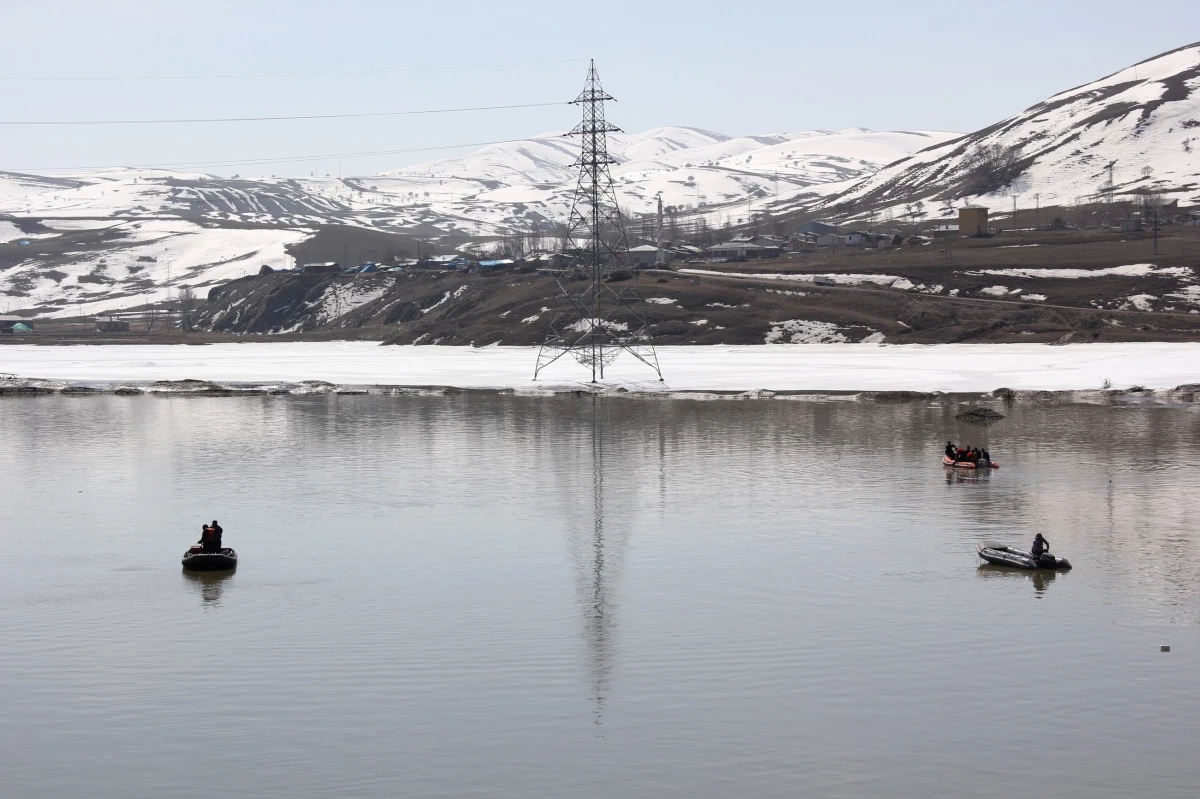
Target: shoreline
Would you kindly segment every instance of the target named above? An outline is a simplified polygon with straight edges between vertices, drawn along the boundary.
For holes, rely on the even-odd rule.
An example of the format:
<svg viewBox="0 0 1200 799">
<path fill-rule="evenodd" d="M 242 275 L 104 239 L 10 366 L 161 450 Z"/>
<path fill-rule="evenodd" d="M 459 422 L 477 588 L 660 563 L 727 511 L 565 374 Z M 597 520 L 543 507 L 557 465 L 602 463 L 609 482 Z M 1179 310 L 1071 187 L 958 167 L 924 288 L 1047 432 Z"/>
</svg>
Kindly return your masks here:
<svg viewBox="0 0 1200 799">
<path fill-rule="evenodd" d="M 1014 390 L 1002 388 L 987 392 L 843 391 L 818 390 L 776 391 L 769 390 L 729 391 L 712 390 L 640 391 L 612 385 L 559 385 L 533 389 L 495 388 L 468 388 L 438 385 L 404 385 L 333 384 L 322 381 L 303 381 L 299 383 L 222 383 L 201 380 L 88 382 L 54 381 L 35 378 L 0 379 L 0 398 L 55 395 L 70 396 L 224 397 L 303 396 L 347 396 L 444 397 L 476 395 L 533 398 L 578 397 L 588 396 L 638 400 L 744 401 L 765 400 L 822 403 L 848 402 L 892 404 L 916 402 L 936 402 L 965 408 L 1029 403 L 1046 405 L 1069 404 L 1139 406 L 1200 405 L 1200 384 L 1183 385 L 1170 389 L 1046 390 Z M 987 422 L 991 419 L 968 419 L 974 422 Z"/>
</svg>

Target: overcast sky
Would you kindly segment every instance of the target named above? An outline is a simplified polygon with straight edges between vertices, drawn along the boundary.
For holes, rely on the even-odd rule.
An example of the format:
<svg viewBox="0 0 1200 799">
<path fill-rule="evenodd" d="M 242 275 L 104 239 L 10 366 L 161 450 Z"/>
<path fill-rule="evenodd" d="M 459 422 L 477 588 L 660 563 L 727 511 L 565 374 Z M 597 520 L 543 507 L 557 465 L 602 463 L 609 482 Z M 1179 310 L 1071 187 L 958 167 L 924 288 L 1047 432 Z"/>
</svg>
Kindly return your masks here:
<svg viewBox="0 0 1200 799">
<path fill-rule="evenodd" d="M 629 132 L 670 124 L 737 134 L 839 128 L 975 130 L 1053 94 L 1187 43 L 1200 32 L 1200 6 L 1193 0 L 1165 0 L 1143 7 L 1104 0 L 988 3 L 942 2 L 627 2 L 412 2 L 373 0 L 4 0 L 0 1 L 2 121 L 257 116 L 401 111 L 569 101 L 580 91 L 588 58 L 596 58 L 606 89 L 618 99 L 609 116 Z M 138 126 L 0 127 L 0 170 L 254 159 L 425 148 L 525 137 L 574 125 L 578 112 L 564 105 L 544 108 L 364 119 Z M 452 150 L 340 159 L 343 174 L 365 174 L 457 154 Z M 337 174 L 339 160 L 310 160 L 287 164 L 208 169 L 218 174 L 271 175 Z M 111 77 L 194 76 L 363 71 L 424 70 L 365 75 L 175 80 L 107 80 Z"/>
</svg>

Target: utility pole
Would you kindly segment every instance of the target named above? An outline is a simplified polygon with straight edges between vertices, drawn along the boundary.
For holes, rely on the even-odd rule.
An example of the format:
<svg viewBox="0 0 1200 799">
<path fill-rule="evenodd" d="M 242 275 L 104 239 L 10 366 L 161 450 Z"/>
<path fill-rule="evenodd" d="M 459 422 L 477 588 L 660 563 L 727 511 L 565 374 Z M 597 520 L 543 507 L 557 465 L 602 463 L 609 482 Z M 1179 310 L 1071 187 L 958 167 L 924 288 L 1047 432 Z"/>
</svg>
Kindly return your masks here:
<svg viewBox="0 0 1200 799">
<path fill-rule="evenodd" d="M 1108 226 L 1110 229 L 1113 225 L 1113 195 L 1115 190 L 1114 175 L 1114 169 L 1116 161 L 1114 159 L 1108 166 L 1109 175 L 1108 184 Z"/>
<path fill-rule="evenodd" d="M 1158 209 L 1156 205 L 1154 212 L 1154 224 L 1153 228 L 1154 236 L 1154 253 L 1155 255 L 1159 254 L 1158 237 L 1159 239 L 1159 220 Z"/>
<path fill-rule="evenodd" d="M 1040 193 L 1034 193 L 1035 203 L 1035 230 L 1041 228 L 1040 205 Z"/>
<path fill-rule="evenodd" d="M 1013 193 L 1012 198 L 1013 202 L 1012 221 L 1012 225 L 1014 232 L 1018 229 L 1017 221 L 1017 201 L 1018 195 Z"/>
<path fill-rule="evenodd" d="M 566 354 L 590 369 L 593 384 L 604 377 L 604 369 L 623 351 L 647 366 L 662 380 L 656 352 L 649 339 L 644 303 L 632 280 L 610 281 L 611 273 L 628 271 L 630 261 L 626 231 L 609 167 L 617 162 L 608 152 L 607 134 L 621 130 L 606 120 L 603 103 L 615 99 L 602 89 L 595 64 L 592 60 L 583 92 L 572 103 L 582 110 L 582 120 L 566 135 L 581 137 L 581 152 L 574 165 L 580 170 L 567 228 L 566 240 L 569 244 L 581 238 L 587 243 L 575 248 L 568 268 L 558 280 L 560 294 L 533 372 L 535 381 L 542 370 Z"/>
<path fill-rule="evenodd" d="M 664 263 L 663 250 L 663 207 L 661 193 L 657 197 L 657 225 L 656 236 L 657 248 L 656 265 L 660 265 Z"/>
</svg>

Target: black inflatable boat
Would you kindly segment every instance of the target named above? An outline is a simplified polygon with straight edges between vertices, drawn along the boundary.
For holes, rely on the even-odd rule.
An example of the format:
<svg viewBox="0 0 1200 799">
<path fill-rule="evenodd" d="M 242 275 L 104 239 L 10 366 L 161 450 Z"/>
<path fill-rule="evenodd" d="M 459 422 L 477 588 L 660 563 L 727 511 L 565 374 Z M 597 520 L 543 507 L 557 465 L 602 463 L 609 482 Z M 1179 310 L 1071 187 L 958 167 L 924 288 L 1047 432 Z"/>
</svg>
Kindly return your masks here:
<svg viewBox="0 0 1200 799">
<path fill-rule="evenodd" d="M 1049 553 L 1044 553 L 1037 559 L 1029 552 L 991 542 L 985 542 L 978 545 L 978 553 L 980 558 L 992 564 L 1030 570 L 1068 570 L 1072 568 L 1068 560 L 1053 555 Z"/>
<path fill-rule="evenodd" d="M 194 546 L 182 556 L 182 568 L 193 571 L 227 571 L 235 569 L 237 565 L 237 553 L 231 548 L 224 548 L 215 552 L 204 552 L 200 546 Z"/>
</svg>

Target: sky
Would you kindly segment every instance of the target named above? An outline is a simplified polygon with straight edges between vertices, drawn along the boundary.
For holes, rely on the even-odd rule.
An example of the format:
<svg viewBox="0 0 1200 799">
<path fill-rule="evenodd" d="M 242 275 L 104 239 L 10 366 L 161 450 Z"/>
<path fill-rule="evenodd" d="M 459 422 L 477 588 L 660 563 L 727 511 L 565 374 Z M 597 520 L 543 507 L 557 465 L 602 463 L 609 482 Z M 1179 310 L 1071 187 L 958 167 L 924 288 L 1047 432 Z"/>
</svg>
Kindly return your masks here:
<svg viewBox="0 0 1200 799">
<path fill-rule="evenodd" d="M 296 158 L 286 163 L 180 167 L 224 175 L 369 174 L 468 152 L 472 143 L 523 138 L 572 127 L 579 113 L 567 103 L 579 93 L 591 57 L 611 95 L 610 119 L 631 133 L 665 125 L 691 126 L 733 135 L 855 127 L 883 130 L 976 130 L 1062 91 L 1190 42 L 1200 29 L 1200 7 L 1192 0 L 1161 0 L 1150 14 L 1108 0 L 992 3 L 938 2 L 650 2 L 565 3 L 268 0 L 4 0 L 0 7 L 0 122 L 158 119 L 372 113 L 553 103 L 544 107 L 344 119 L 138 125 L 0 125 L 0 170 L 39 171 L 144 164 L 181 164 Z"/>
</svg>

